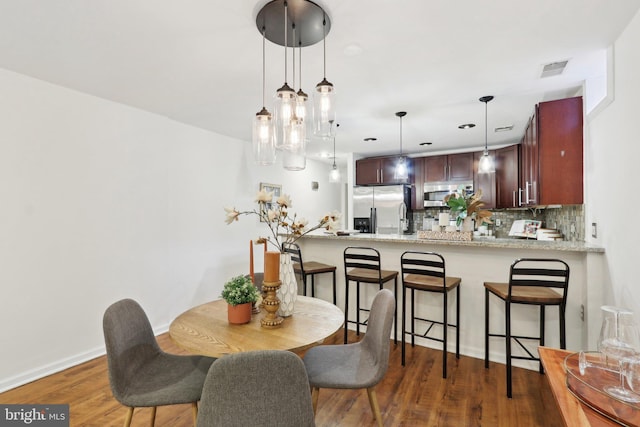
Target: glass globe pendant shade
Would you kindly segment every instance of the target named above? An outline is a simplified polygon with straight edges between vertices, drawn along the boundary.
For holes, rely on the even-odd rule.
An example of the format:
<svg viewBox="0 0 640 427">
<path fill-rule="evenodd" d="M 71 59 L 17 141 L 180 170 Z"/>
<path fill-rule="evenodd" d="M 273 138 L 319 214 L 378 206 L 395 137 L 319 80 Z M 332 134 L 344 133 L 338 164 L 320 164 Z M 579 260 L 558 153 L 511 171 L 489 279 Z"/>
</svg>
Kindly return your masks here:
<svg viewBox="0 0 640 427">
<path fill-rule="evenodd" d="M 329 182 L 332 183 L 339 183 L 341 179 L 341 177 L 339 169 L 338 169 L 336 163 L 335 165 L 335 162 L 329 175 Z"/>
<path fill-rule="evenodd" d="M 400 157 L 396 165 L 394 172 L 394 179 L 397 180 L 407 180 L 408 178 L 408 166 L 405 157 Z"/>
<path fill-rule="evenodd" d="M 480 159 L 478 165 L 478 173 L 490 173 L 495 172 L 495 165 L 493 159 L 486 150 L 483 155 Z"/>
<path fill-rule="evenodd" d="M 335 120 L 335 90 L 332 84 L 325 79 L 316 86 L 313 97 L 314 135 L 325 138 L 329 138 L 333 136 L 332 131 L 333 131 L 332 124 Z"/>
<path fill-rule="evenodd" d="M 295 114 L 297 98 L 294 90 L 289 87 L 286 82 L 277 92 L 275 97 L 274 108 L 275 145 L 277 149 L 287 149 L 291 144 L 291 128 Z"/>
<path fill-rule="evenodd" d="M 257 165 L 273 165 L 276 160 L 276 154 L 272 124 L 272 116 L 263 106 L 263 109 L 255 115 L 253 122 L 253 134 L 252 141 L 254 160 Z"/>
<path fill-rule="evenodd" d="M 284 169 L 292 171 L 298 171 L 306 169 L 306 142 L 304 138 L 299 138 L 299 134 L 293 137 L 296 138 L 296 144 L 287 149 L 282 151 L 283 157 L 282 156 Z"/>
</svg>

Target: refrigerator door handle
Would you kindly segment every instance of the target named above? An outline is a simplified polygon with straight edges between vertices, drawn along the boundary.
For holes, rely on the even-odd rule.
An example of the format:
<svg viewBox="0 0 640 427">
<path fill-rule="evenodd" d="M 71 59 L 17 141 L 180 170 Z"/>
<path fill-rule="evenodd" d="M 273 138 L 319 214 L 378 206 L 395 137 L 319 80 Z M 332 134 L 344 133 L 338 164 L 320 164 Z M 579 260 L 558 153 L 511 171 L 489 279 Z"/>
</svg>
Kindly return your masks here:
<svg viewBox="0 0 640 427">
<path fill-rule="evenodd" d="M 372 206 L 370 216 L 370 233 L 375 234 L 377 233 L 377 215 L 376 208 Z"/>
</svg>

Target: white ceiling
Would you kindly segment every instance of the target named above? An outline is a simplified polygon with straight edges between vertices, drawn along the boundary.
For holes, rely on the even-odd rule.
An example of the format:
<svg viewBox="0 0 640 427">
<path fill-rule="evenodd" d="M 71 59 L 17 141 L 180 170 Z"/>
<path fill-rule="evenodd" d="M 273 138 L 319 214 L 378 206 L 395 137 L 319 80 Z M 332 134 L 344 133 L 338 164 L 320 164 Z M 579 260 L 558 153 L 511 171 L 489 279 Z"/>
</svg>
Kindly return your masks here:
<svg viewBox="0 0 640 427">
<path fill-rule="evenodd" d="M 480 148 L 484 143 L 484 105 L 477 98 L 492 94 L 496 98 L 488 104 L 489 146 L 518 142 L 536 102 L 575 95 L 586 79 L 602 79 L 605 74 L 604 53 L 640 8 L 640 0 L 456 0 L 319 0 L 333 23 L 327 39 L 327 79 L 335 85 L 338 98 L 338 134 L 335 145 L 340 159 L 349 151 L 359 155 L 398 154 L 400 125 L 395 111 L 408 111 L 402 127 L 404 153 L 423 153 Z M 0 67 L 172 118 L 178 121 L 250 142 L 252 119 L 262 106 L 262 39 L 254 20 L 266 0 L 0 0 Z M 272 110 L 272 96 L 284 80 L 284 48 L 267 42 L 267 108 Z M 322 78 L 322 43 L 302 49 L 302 87 L 308 94 Z M 540 79 L 543 64 L 563 60 L 570 60 L 563 75 Z M 309 149 L 311 157 L 332 149 L 330 142 L 312 140 Z M 493 127 L 514 125 L 513 131 L 493 133 Z M 474 129 L 460 131 L 458 124 L 477 123 Z M 374 144 L 362 141 L 366 136 L 379 138 Z M 419 146 L 419 142 L 433 142 L 429 148 Z"/>
</svg>

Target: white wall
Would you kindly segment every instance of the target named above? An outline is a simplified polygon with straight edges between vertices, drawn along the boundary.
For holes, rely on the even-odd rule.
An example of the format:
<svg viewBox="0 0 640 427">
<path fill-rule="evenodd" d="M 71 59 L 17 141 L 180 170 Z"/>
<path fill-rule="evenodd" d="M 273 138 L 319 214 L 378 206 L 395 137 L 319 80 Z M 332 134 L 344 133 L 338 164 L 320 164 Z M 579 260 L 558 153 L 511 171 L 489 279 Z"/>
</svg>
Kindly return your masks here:
<svg viewBox="0 0 640 427">
<path fill-rule="evenodd" d="M 640 162 L 640 132 L 638 128 L 638 103 L 640 99 L 640 52 L 637 43 L 640 38 L 640 14 L 638 12 L 613 46 L 614 70 L 613 101 L 589 120 L 585 139 L 586 159 L 586 229 L 589 237 L 592 222 L 598 223 L 598 238 L 591 240 L 605 248 L 607 265 L 604 301 L 609 304 L 621 305 L 633 309 L 636 313 L 636 317 L 640 322 L 640 280 L 637 267 L 639 260 L 638 244 L 640 240 L 640 229 L 637 224 L 638 213 L 640 209 L 640 198 L 637 187 L 638 166 Z"/>
<path fill-rule="evenodd" d="M 225 279 L 248 271 L 248 241 L 265 232 L 255 218 L 243 218 L 240 223 L 225 225 L 223 206 L 233 205 L 250 210 L 260 182 L 281 183 L 302 215 L 311 220 L 341 206 L 339 186 L 328 184 L 329 165 L 310 161 L 305 172 L 286 172 L 280 167 L 261 168 L 253 166 L 248 143 L 187 126 L 156 115 L 56 86 L 0 69 L 0 323 L 3 327 L 0 336 L 0 391 L 103 353 L 104 349 L 101 323 L 104 309 L 119 298 L 132 297 L 141 303 L 157 331 L 165 330 L 172 319 L 184 309 L 218 297 Z M 321 184 L 318 192 L 309 190 L 313 179 Z"/>
</svg>

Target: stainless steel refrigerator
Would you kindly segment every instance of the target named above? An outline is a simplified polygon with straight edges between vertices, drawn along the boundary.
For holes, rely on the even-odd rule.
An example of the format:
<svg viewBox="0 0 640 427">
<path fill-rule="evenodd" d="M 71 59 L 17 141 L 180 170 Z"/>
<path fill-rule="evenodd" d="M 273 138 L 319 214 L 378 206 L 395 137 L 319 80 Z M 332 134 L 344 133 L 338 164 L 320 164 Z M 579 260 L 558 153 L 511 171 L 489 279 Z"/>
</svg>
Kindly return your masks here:
<svg viewBox="0 0 640 427">
<path fill-rule="evenodd" d="M 382 234 L 402 234 L 410 231 L 408 211 L 411 205 L 411 196 L 410 185 L 387 185 L 385 186 L 354 186 L 353 197 L 354 221 L 354 228 L 363 232 Z"/>
</svg>

